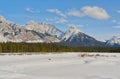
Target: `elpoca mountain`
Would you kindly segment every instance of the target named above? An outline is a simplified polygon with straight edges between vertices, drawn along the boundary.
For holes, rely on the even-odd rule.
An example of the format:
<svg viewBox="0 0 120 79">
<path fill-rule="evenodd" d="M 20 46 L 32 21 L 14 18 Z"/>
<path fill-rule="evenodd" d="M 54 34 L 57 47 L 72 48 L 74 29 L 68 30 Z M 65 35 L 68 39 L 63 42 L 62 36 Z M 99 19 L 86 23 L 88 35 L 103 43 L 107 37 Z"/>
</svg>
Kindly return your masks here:
<svg viewBox="0 0 120 79">
<path fill-rule="evenodd" d="M 44 43 L 44 42 L 47 43 L 63 43 L 63 42 L 68 44 L 68 43 L 73 45 L 80 46 L 99 46 L 103 45 L 103 42 L 101 42 L 90 36 L 84 33 L 79 29 L 75 26 L 72 26 L 64 33 L 58 29 L 53 25 L 48 23 L 40 22 L 36 22 L 32 21 L 27 23 L 28 24 L 22 25 L 20 25 L 7 20 L 2 16 L 0 16 L 0 42 L 20 42 L 35 43 L 35 42 Z"/>
<path fill-rule="evenodd" d="M 67 31 L 64 36 L 63 39 L 66 43 L 71 44 L 75 46 L 102 46 L 105 44 L 102 42 L 98 41 L 94 38 L 88 35 L 87 35 L 80 30 L 80 29 L 75 26 L 71 26 Z"/>
</svg>

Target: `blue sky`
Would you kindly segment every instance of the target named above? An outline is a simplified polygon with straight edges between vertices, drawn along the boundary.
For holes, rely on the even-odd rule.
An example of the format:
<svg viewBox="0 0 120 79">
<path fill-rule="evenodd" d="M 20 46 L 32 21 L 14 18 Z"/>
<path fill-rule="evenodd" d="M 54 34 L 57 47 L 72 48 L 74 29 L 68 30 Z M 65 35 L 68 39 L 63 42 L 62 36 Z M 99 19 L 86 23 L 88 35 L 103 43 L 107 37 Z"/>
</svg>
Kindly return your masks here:
<svg viewBox="0 0 120 79">
<path fill-rule="evenodd" d="M 112 37 L 113 36 L 120 36 L 120 4 L 119 6 L 120 0 L 0 0 L 0 15 L 4 16 L 7 19 L 19 24 L 25 24 L 30 21 L 33 20 L 40 22 L 48 22 L 55 25 L 60 29 L 63 31 L 65 31 L 72 25 L 77 25 L 81 30 L 87 34 L 92 36 L 100 40 L 104 39 L 108 39 Z"/>
</svg>

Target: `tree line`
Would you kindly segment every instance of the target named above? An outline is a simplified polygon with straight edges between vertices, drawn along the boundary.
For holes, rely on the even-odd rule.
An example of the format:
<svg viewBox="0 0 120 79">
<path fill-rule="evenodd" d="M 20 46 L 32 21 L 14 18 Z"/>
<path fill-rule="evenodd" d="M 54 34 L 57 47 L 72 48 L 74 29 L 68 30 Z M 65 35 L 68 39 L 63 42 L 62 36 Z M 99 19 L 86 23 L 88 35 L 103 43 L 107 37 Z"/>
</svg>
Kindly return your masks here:
<svg viewBox="0 0 120 79">
<path fill-rule="evenodd" d="M 27 52 L 37 52 L 35 53 L 40 52 L 38 53 L 43 52 L 120 52 L 120 47 L 111 47 L 113 46 L 109 47 L 107 46 L 95 47 L 89 46 L 91 47 L 87 46 L 89 47 L 76 47 L 68 45 L 64 45 L 57 43 L 0 43 L 0 53 L 17 53 L 24 52 L 22 53 Z"/>
</svg>

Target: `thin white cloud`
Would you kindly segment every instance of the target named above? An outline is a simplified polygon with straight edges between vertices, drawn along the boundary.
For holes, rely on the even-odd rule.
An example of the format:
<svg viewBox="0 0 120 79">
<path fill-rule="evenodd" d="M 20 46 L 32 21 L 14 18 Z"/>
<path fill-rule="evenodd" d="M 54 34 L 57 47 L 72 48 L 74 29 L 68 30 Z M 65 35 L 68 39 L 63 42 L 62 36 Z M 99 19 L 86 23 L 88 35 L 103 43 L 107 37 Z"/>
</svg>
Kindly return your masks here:
<svg viewBox="0 0 120 79">
<path fill-rule="evenodd" d="M 75 24 L 67 24 L 69 27 L 74 26 L 78 26 Z"/>
<path fill-rule="evenodd" d="M 98 19 L 108 19 L 109 17 L 109 16 L 106 10 L 102 8 L 96 6 L 90 7 L 92 6 L 86 6 L 82 8 L 82 10 L 86 16 L 87 16 Z"/>
<path fill-rule="evenodd" d="M 40 10 L 36 10 L 33 8 L 27 8 L 25 9 L 27 12 L 34 13 L 40 13 Z"/>
<path fill-rule="evenodd" d="M 85 15 L 83 13 L 78 10 L 73 9 L 71 10 L 67 13 L 67 14 L 71 16 L 79 17 L 83 17 Z"/>
<path fill-rule="evenodd" d="M 49 21 L 54 22 L 54 19 L 50 18 L 46 18 L 46 21 Z"/>
<path fill-rule="evenodd" d="M 114 24 L 120 25 L 120 21 L 114 19 L 113 21 L 112 19 L 112 23 L 116 23 Z"/>
<path fill-rule="evenodd" d="M 64 18 L 57 18 L 56 21 L 56 23 L 64 23 L 69 22 Z"/>
<path fill-rule="evenodd" d="M 120 22 L 116 23 L 120 25 Z"/>
<path fill-rule="evenodd" d="M 47 9 L 48 12 L 54 13 L 62 17 L 66 17 L 66 15 L 61 11 L 57 9 Z"/>
<path fill-rule="evenodd" d="M 69 21 L 65 18 L 67 18 L 65 14 L 61 11 L 57 9 L 47 9 L 48 12 L 54 13 L 60 17 L 56 17 L 50 21 L 54 21 L 56 23 L 62 24 L 67 22 Z"/>
<path fill-rule="evenodd" d="M 33 12 L 33 8 L 26 8 L 25 10 L 28 12 Z"/>
<path fill-rule="evenodd" d="M 46 21 L 49 21 L 54 23 L 61 24 L 68 22 L 68 20 L 62 17 L 55 17 L 53 18 L 46 18 Z"/>
<path fill-rule="evenodd" d="M 80 27 L 80 28 L 85 26 L 81 24 L 82 25 L 78 24 L 67 24 L 69 27 L 74 26 Z"/>
<path fill-rule="evenodd" d="M 84 27 L 84 25 L 80 24 L 76 26 L 80 27 Z"/>
<path fill-rule="evenodd" d="M 117 13 L 120 13 L 120 10 L 118 10 Z"/>
<path fill-rule="evenodd" d="M 120 29 L 120 26 L 115 26 L 112 28 Z"/>
<path fill-rule="evenodd" d="M 112 23 L 117 23 L 117 20 L 114 19 L 113 21 L 112 19 Z"/>
<path fill-rule="evenodd" d="M 110 17 L 106 10 L 102 8 L 95 6 L 86 6 L 82 7 L 80 10 L 76 10 L 74 9 L 70 10 L 67 14 L 70 16 L 80 17 L 87 16 L 97 19 L 108 19 Z"/>
</svg>

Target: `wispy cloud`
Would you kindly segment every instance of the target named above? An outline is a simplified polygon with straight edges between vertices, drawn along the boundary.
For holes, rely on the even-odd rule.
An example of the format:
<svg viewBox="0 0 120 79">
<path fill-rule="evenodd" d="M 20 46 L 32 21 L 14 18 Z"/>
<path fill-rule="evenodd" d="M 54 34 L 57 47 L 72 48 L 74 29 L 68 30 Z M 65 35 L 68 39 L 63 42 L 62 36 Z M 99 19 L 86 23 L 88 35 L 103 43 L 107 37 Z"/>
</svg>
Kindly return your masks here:
<svg viewBox="0 0 120 79">
<path fill-rule="evenodd" d="M 55 18 L 50 19 L 52 18 L 46 18 L 46 21 L 48 21 L 59 24 L 63 24 L 68 22 L 68 20 L 62 17 L 53 17 Z"/>
<path fill-rule="evenodd" d="M 120 29 L 120 26 L 115 26 L 112 28 Z"/>
<path fill-rule="evenodd" d="M 116 23 L 120 25 L 120 22 Z"/>
<path fill-rule="evenodd" d="M 47 11 L 55 14 L 58 15 L 58 16 L 51 20 L 54 21 L 56 23 L 62 24 L 68 22 L 67 18 L 66 20 L 67 17 L 65 13 L 57 9 L 47 9 Z"/>
<path fill-rule="evenodd" d="M 69 13 L 66 13 L 70 16 L 81 17 L 86 16 L 91 17 L 97 19 L 108 19 L 110 17 L 106 10 L 102 8 L 95 6 L 85 6 L 83 7 L 79 10 L 73 9 L 67 12 Z"/>
<path fill-rule="evenodd" d="M 114 19 L 113 21 L 112 19 L 112 23 L 116 23 L 114 24 L 120 25 L 120 21 Z"/>
<path fill-rule="evenodd" d="M 33 8 L 29 8 L 29 7 L 24 10 L 30 13 L 40 13 L 40 10 L 37 10 Z"/>
<path fill-rule="evenodd" d="M 80 27 L 80 28 L 85 26 L 81 24 L 67 24 L 69 27 L 74 26 Z"/>
<path fill-rule="evenodd" d="M 84 13 L 80 12 L 80 11 L 75 9 L 71 9 L 70 12 L 69 10 L 67 14 L 70 16 L 81 17 L 85 16 L 84 15 Z"/>
<path fill-rule="evenodd" d="M 120 10 L 117 10 L 117 13 L 120 13 Z"/>
<path fill-rule="evenodd" d="M 112 19 L 112 23 L 117 23 L 117 20 L 114 19 L 113 21 Z"/>
<path fill-rule="evenodd" d="M 64 23 L 69 22 L 64 18 L 57 18 L 56 23 Z"/>
<path fill-rule="evenodd" d="M 47 9 L 48 12 L 54 13 L 62 17 L 66 17 L 66 15 L 61 11 L 57 9 Z"/>
</svg>

